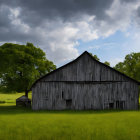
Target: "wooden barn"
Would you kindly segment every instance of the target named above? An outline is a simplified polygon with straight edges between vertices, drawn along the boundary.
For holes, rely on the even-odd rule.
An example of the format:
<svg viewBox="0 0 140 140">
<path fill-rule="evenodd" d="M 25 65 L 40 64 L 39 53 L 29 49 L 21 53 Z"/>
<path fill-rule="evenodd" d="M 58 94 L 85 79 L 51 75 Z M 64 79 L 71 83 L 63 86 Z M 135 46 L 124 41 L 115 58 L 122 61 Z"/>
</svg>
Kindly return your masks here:
<svg viewBox="0 0 140 140">
<path fill-rule="evenodd" d="M 39 79 L 33 84 L 32 89 L 32 110 L 39 110 L 43 109 L 50 110 L 63 110 L 67 109 L 78 110 L 93 110 L 114 109 L 137 110 L 139 103 L 138 98 L 139 100 L 138 88 L 139 82 L 125 75 L 106 65 L 96 60 L 86 51 L 76 59 L 73 61 L 53 71 Z"/>
</svg>

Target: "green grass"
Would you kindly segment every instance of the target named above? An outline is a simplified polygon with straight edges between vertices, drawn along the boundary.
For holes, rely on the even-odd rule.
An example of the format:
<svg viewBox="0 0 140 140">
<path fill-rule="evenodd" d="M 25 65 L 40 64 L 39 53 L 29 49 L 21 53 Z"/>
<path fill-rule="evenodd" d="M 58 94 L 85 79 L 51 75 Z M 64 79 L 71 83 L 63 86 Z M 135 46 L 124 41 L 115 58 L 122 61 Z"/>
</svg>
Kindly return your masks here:
<svg viewBox="0 0 140 140">
<path fill-rule="evenodd" d="M 92 140 L 90 139 L 97 140 L 140 140 L 140 111 L 32 111 L 29 107 L 28 109 L 15 106 L 15 99 L 23 94 L 13 94 L 13 96 L 9 94 L 0 94 L 0 100 L 4 100 L 7 101 L 6 105 L 0 103 L 0 140 L 53 140 L 57 139 L 62 140 Z M 11 107 L 11 102 L 8 103 L 8 101 L 13 101 Z"/>
<path fill-rule="evenodd" d="M 26 95 L 23 93 L 0 93 L 0 106 L 11 105 L 15 105 L 16 103 L 16 99 L 23 95 Z M 31 93 L 29 93 L 29 97 L 31 100 Z"/>
</svg>

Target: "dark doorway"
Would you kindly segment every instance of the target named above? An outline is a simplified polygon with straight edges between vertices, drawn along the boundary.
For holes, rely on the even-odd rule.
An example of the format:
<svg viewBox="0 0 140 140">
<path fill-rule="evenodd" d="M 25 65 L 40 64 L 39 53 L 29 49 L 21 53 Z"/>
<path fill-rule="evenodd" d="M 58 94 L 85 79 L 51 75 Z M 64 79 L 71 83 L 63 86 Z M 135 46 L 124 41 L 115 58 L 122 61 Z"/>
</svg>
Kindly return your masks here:
<svg viewBox="0 0 140 140">
<path fill-rule="evenodd" d="M 119 103 L 119 101 L 116 101 L 116 109 L 119 109 L 120 108 Z"/>
<path fill-rule="evenodd" d="M 72 99 L 68 99 L 67 101 L 66 99 L 66 105 L 67 109 L 70 109 L 72 104 Z"/>
<path fill-rule="evenodd" d="M 114 107 L 114 103 L 109 103 L 109 109 L 113 109 Z"/>
<path fill-rule="evenodd" d="M 124 101 L 120 101 L 120 109 L 124 109 L 125 105 L 125 102 Z"/>
<path fill-rule="evenodd" d="M 124 109 L 125 107 L 125 101 L 116 101 L 116 109 Z"/>
</svg>

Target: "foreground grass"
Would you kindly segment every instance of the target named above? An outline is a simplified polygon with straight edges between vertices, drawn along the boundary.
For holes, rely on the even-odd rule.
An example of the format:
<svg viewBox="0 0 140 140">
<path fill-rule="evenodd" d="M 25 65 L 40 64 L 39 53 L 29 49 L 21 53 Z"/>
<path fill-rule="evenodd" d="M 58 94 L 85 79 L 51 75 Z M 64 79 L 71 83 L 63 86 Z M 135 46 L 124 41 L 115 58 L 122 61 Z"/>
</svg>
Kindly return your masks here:
<svg viewBox="0 0 140 140">
<path fill-rule="evenodd" d="M 53 140 L 57 139 L 64 140 L 70 139 L 75 140 L 117 140 L 140 140 L 140 111 L 34 111 L 25 108 L 17 107 L 13 104 L 13 106 L 8 106 L 8 102 L 7 105 L 0 105 L 0 140 Z"/>
</svg>

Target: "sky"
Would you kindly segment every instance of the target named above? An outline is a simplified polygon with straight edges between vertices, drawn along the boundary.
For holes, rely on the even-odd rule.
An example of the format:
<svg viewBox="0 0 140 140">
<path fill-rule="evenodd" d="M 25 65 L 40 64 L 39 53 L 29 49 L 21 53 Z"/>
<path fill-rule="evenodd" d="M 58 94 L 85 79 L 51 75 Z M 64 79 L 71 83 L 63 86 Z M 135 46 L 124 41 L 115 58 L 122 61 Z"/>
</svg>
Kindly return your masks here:
<svg viewBox="0 0 140 140">
<path fill-rule="evenodd" d="M 46 53 L 46 58 L 54 62 L 58 67 L 74 59 L 78 56 L 85 51 L 90 52 L 95 55 L 95 54 L 99 57 L 101 62 L 108 61 L 110 62 L 111 66 L 113 66 L 119 62 L 123 61 L 126 55 L 133 52 L 140 52 L 140 0 L 0 0 L 0 45 L 4 44 L 5 42 L 9 42 L 22 44 L 26 44 L 26 42 L 30 42 L 39 47 Z"/>
</svg>

